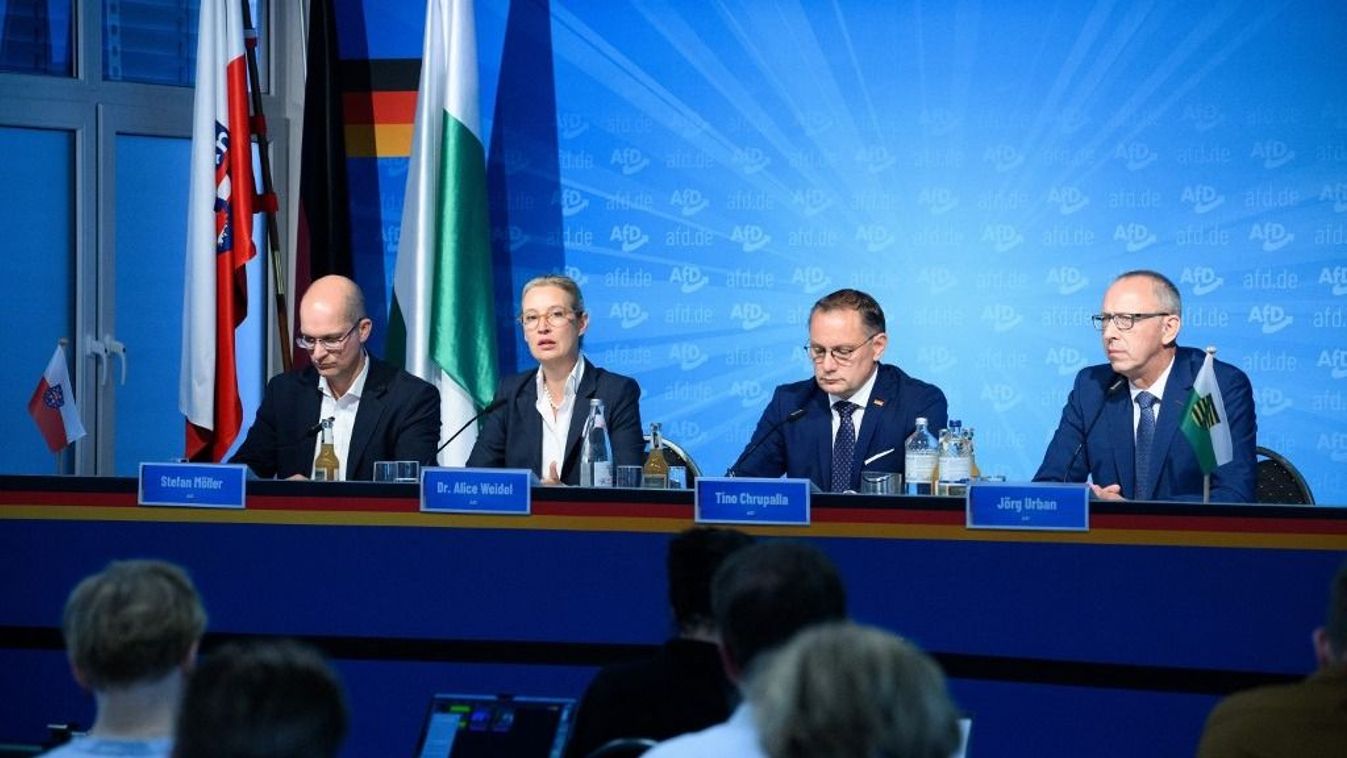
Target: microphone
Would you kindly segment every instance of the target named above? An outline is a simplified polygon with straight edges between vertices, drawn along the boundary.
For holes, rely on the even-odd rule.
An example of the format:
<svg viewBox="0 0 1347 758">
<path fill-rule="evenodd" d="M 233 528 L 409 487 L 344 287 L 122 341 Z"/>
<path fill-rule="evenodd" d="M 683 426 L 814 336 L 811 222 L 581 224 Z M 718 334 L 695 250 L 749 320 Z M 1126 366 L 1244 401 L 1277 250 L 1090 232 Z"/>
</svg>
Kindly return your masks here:
<svg viewBox="0 0 1347 758">
<path fill-rule="evenodd" d="M 494 399 L 481 410 L 466 422 L 443 443 L 438 447 L 436 453 L 437 455 L 455 439 L 459 436 L 470 426 L 483 417 L 491 413 L 506 403 L 506 399 L 502 397 Z"/>
<path fill-rule="evenodd" d="M 805 408 L 797 408 L 778 421 L 754 443 L 747 448 L 735 461 L 726 473 L 726 477 L 735 477 L 737 467 L 770 437 L 787 424 L 794 422 L 803 417 L 806 413 Z"/>
<path fill-rule="evenodd" d="M 1074 450 L 1062 475 L 1062 481 L 1066 481 L 1072 467 L 1080 455 L 1088 439 L 1089 434 L 1100 418 L 1109 398 L 1118 390 L 1127 384 L 1126 378 L 1119 375 L 1109 384 L 1104 393 L 1104 400 L 1094 414 L 1089 423 L 1085 426 L 1081 441 Z"/>
</svg>

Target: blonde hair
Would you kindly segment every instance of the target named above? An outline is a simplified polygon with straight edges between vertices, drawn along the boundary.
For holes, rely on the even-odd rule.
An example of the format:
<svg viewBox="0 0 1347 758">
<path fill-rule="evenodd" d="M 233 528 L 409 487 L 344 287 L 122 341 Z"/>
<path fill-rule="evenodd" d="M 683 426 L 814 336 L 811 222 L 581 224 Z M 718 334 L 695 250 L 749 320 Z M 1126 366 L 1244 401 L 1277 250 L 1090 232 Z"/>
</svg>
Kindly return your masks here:
<svg viewBox="0 0 1347 758">
<path fill-rule="evenodd" d="M 571 302 L 571 309 L 577 317 L 585 312 L 584 299 L 578 284 L 570 277 L 558 274 L 550 274 L 536 277 L 528 281 L 521 290 L 521 298 L 534 288 L 544 286 L 552 286 L 561 289 L 569 295 Z"/>
</svg>

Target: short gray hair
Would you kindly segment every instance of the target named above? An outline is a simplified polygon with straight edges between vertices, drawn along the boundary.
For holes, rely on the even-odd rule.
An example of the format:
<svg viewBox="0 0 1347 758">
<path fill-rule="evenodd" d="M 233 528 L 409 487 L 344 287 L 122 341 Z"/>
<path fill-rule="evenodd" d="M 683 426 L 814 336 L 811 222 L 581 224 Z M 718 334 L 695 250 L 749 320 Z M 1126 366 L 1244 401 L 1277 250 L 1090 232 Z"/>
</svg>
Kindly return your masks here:
<svg viewBox="0 0 1347 758">
<path fill-rule="evenodd" d="M 1147 269 L 1139 269 L 1126 272 L 1117 276 L 1114 280 L 1115 283 L 1124 279 L 1136 277 L 1146 278 L 1152 281 L 1153 293 L 1163 311 L 1178 316 L 1182 316 L 1182 304 L 1180 292 L 1174 283 L 1166 276 L 1156 271 Z"/>
</svg>

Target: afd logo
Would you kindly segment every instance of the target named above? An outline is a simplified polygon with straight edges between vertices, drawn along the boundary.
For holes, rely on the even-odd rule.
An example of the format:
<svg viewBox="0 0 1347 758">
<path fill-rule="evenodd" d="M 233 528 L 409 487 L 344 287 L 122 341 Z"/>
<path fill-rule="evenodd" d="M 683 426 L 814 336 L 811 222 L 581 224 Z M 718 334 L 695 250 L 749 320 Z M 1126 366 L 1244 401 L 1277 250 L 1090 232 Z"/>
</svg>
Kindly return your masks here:
<svg viewBox="0 0 1347 758">
<path fill-rule="evenodd" d="M 1330 459 L 1335 462 L 1347 462 L 1347 433 L 1336 432 L 1332 433 L 1320 433 L 1316 445 L 1316 449 L 1321 452 L 1327 452 Z"/>
<path fill-rule="evenodd" d="M 896 156 L 885 147 L 881 145 L 872 145 L 859 148 L 855 151 L 854 158 L 856 162 L 865 168 L 870 174 L 878 174 L 893 166 L 896 161 Z"/>
<path fill-rule="evenodd" d="M 813 217 L 834 205 L 835 199 L 832 193 L 818 188 L 811 188 L 802 190 L 795 190 L 792 194 L 792 202 L 801 208 L 804 217 Z"/>
<path fill-rule="evenodd" d="M 1191 124 L 1194 130 L 1198 132 L 1206 132 L 1221 124 L 1225 119 L 1225 114 L 1216 104 L 1193 104 L 1185 106 L 1179 122 Z"/>
<path fill-rule="evenodd" d="M 709 206 L 709 201 L 699 190 L 692 188 L 675 189 L 671 194 L 669 202 L 673 207 L 678 209 L 682 217 L 693 217 Z"/>
<path fill-rule="evenodd" d="M 759 328 L 769 320 L 770 315 L 759 303 L 748 302 L 735 304 L 731 309 L 730 317 L 741 322 L 742 328 L 747 331 Z"/>
<path fill-rule="evenodd" d="M 690 449 L 707 442 L 707 436 L 697 422 L 685 419 L 663 423 L 662 430 L 666 441 L 674 441 L 684 449 Z"/>
<path fill-rule="evenodd" d="M 1114 150 L 1114 158 L 1123 161 L 1124 165 L 1128 171 L 1133 172 L 1146 168 L 1158 159 L 1158 154 L 1143 142 L 1133 142 L 1119 144 Z"/>
<path fill-rule="evenodd" d="M 1191 285 L 1193 293 L 1198 296 L 1203 296 L 1221 287 L 1224 281 L 1211 267 L 1185 267 L 1180 276 L 1180 285 Z"/>
<path fill-rule="evenodd" d="M 732 229 L 731 238 L 733 242 L 739 243 L 743 252 L 750 253 L 760 250 L 771 242 L 771 238 L 759 225 L 737 225 Z"/>
<path fill-rule="evenodd" d="M 896 242 L 896 238 L 885 226 L 878 224 L 867 224 L 858 226 L 855 235 L 856 241 L 865 243 L 867 253 L 879 253 L 890 247 Z"/>
<path fill-rule="evenodd" d="M 981 315 L 982 320 L 992 325 L 995 332 L 1002 333 L 1013 329 L 1023 322 L 1023 316 L 1012 306 L 1005 304 L 993 304 L 984 306 Z"/>
<path fill-rule="evenodd" d="M 1133 222 L 1126 224 L 1119 224 L 1115 229 L 1113 240 L 1124 242 L 1126 251 L 1130 253 L 1139 252 L 1154 244 L 1157 240 L 1156 236 L 1143 224 Z"/>
<path fill-rule="evenodd" d="M 1021 166 L 1024 161 L 1024 154 L 1012 145 L 1001 144 L 990 146 L 985 149 L 983 155 L 983 161 L 991 164 L 997 173 L 1007 173 Z"/>
<path fill-rule="evenodd" d="M 942 294 L 955 288 L 959 281 L 948 267 L 923 267 L 918 274 L 918 284 L 925 284 L 930 294 L 935 295 Z"/>
<path fill-rule="evenodd" d="M 835 124 L 835 119 L 830 111 L 822 110 L 803 112 L 798 120 L 806 136 L 811 137 L 819 136 L 830 130 Z"/>
<path fill-rule="evenodd" d="M 1256 305 L 1251 308 L 1247 322 L 1260 324 L 1263 334 L 1272 334 L 1280 331 L 1291 325 L 1294 320 L 1281 306 L 1270 304 L 1265 304 L 1260 306 Z"/>
<path fill-rule="evenodd" d="M 649 242 L 649 236 L 643 232 L 639 226 L 631 224 L 613 226 L 609 239 L 610 242 L 620 242 L 622 251 L 628 253 L 636 251 Z"/>
<path fill-rule="evenodd" d="M 1347 349 L 1338 349 L 1330 350 L 1326 349 L 1321 351 L 1316 366 L 1320 368 L 1330 368 L 1332 379 L 1342 379 L 1347 378 Z"/>
<path fill-rule="evenodd" d="M 1083 274 L 1079 268 L 1072 266 L 1059 266 L 1048 269 L 1047 275 L 1047 283 L 1056 286 L 1058 294 L 1069 295 L 1082 290 L 1089 284 L 1089 279 Z"/>
<path fill-rule="evenodd" d="M 1290 232 L 1280 222 L 1267 221 L 1252 225 L 1248 240 L 1261 242 L 1263 252 L 1274 252 L 1283 248 L 1294 240 L 1295 234 Z"/>
<path fill-rule="evenodd" d="M 682 265 L 671 268 L 669 282 L 678 284 L 681 294 L 691 294 L 701 289 L 709 283 L 709 278 L 701 271 L 700 267 L 693 265 Z"/>
<path fill-rule="evenodd" d="M 817 294 L 830 286 L 831 280 L 821 267 L 811 266 L 809 267 L 798 267 L 794 269 L 790 281 L 793 286 L 799 286 L 805 294 Z"/>
<path fill-rule="evenodd" d="M 1192 206 L 1194 214 L 1205 214 L 1221 206 L 1225 201 L 1225 196 L 1209 185 L 1187 185 L 1181 193 L 1181 203 Z"/>
<path fill-rule="evenodd" d="M 1323 267 L 1317 283 L 1321 284 L 1331 285 L 1331 291 L 1334 296 L 1340 296 L 1347 295 L 1347 266 Z"/>
<path fill-rule="evenodd" d="M 1002 383 L 995 384 L 984 384 L 979 397 L 984 404 L 991 403 L 994 411 L 998 413 L 1002 413 L 1015 407 L 1023 400 L 1023 396 L 1015 387 Z"/>
<path fill-rule="evenodd" d="M 1261 160 L 1265 169 L 1276 169 L 1294 160 L 1296 153 L 1285 143 L 1279 140 L 1264 140 L 1253 144 L 1250 157 Z"/>
<path fill-rule="evenodd" d="M 932 347 L 923 347 L 919 349 L 917 358 L 918 364 L 933 372 L 943 372 L 957 364 L 957 358 L 951 350 L 944 346 L 934 346 Z"/>
<path fill-rule="evenodd" d="M 567 188 L 559 191 L 559 204 L 564 217 L 572 217 L 583 211 L 589 204 L 589 200 L 578 190 L 571 188 Z"/>
<path fill-rule="evenodd" d="M 610 157 L 610 165 L 618 166 L 624 176 L 631 176 L 637 174 L 650 165 L 650 160 L 637 148 L 615 148 Z"/>
<path fill-rule="evenodd" d="M 508 227 L 508 246 L 511 251 L 516 251 L 529 242 L 529 238 L 522 228 L 516 225 L 512 225 Z"/>
<path fill-rule="evenodd" d="M 1276 415 L 1292 407 L 1293 403 L 1279 388 L 1271 387 L 1260 387 L 1255 393 L 1257 413 L 1259 417 Z"/>
<path fill-rule="evenodd" d="M 1061 216 L 1071 215 L 1081 210 L 1089 204 L 1090 198 L 1078 188 L 1073 186 L 1054 187 L 1048 191 L 1048 203 L 1057 207 Z"/>
<path fill-rule="evenodd" d="M 929 187 L 921 190 L 918 199 L 919 205 L 926 208 L 931 215 L 943 215 L 959 205 L 959 197 L 947 187 Z"/>
<path fill-rule="evenodd" d="M 589 280 L 588 276 L 578 267 L 573 265 L 564 267 L 563 274 L 571 279 L 579 286 L 583 287 Z"/>
<path fill-rule="evenodd" d="M 1060 115 L 1058 121 L 1058 132 L 1064 135 L 1072 135 L 1090 123 L 1090 119 L 1084 113 L 1080 108 L 1065 108 Z"/>
<path fill-rule="evenodd" d="M 1324 184 L 1321 189 L 1319 200 L 1322 202 L 1332 202 L 1334 212 L 1339 213 L 1347 213 L 1347 183 L 1340 182 L 1333 184 Z"/>
<path fill-rule="evenodd" d="M 995 252 L 1004 253 L 1014 249 L 1023 243 L 1024 239 L 1021 233 L 1012 225 L 1002 223 L 985 225 L 979 242 L 991 244 Z"/>
<path fill-rule="evenodd" d="M 558 133 L 561 138 L 569 140 L 579 136 L 584 133 L 590 128 L 590 124 L 582 115 L 575 113 L 564 113 L 558 115 Z"/>
<path fill-rule="evenodd" d="M 709 357 L 696 343 L 680 342 L 672 345 L 669 352 L 668 357 L 677 363 L 681 371 L 691 371 L 706 363 Z"/>
<path fill-rule="evenodd" d="M 609 309 L 609 318 L 618 319 L 621 329 L 631 329 L 643 323 L 649 318 L 649 314 L 639 303 L 632 301 L 615 302 Z"/>
<path fill-rule="evenodd" d="M 1081 351 L 1071 347 L 1049 348 L 1045 361 L 1046 366 L 1055 367 L 1058 375 L 1073 375 L 1087 365 L 1087 359 Z"/>
<path fill-rule="evenodd" d="M 736 149 L 733 160 L 734 165 L 738 166 L 744 174 L 749 175 L 758 173 L 766 169 L 771 164 L 771 160 L 761 148 L 752 147 Z"/>
<path fill-rule="evenodd" d="M 928 136 L 948 136 L 960 127 L 960 119 L 955 113 L 947 109 L 939 108 L 923 109 L 918 121 Z"/>
<path fill-rule="evenodd" d="M 529 157 L 524 151 L 511 148 L 504 151 L 502 162 L 507 175 L 514 175 L 520 173 L 527 169 L 530 163 Z"/>
<path fill-rule="evenodd" d="M 753 380 L 735 381 L 730 388 L 730 395 L 740 398 L 741 407 L 760 407 L 766 399 L 766 392 L 759 382 Z"/>
</svg>

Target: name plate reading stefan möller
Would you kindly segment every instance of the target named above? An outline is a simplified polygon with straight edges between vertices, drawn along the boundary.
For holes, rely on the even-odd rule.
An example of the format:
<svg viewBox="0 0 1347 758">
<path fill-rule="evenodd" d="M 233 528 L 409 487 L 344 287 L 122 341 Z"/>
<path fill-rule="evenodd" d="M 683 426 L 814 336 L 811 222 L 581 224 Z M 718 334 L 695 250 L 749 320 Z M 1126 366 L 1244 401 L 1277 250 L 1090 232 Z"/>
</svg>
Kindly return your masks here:
<svg viewBox="0 0 1347 758">
<path fill-rule="evenodd" d="M 968 529 L 1050 530 L 1055 531 L 1089 531 L 1089 486 L 1082 483 L 1021 483 L 1015 484 L 974 482 L 968 489 L 966 515 Z"/>
<path fill-rule="evenodd" d="M 244 508 L 245 494 L 246 466 L 237 464 L 172 463 L 141 463 L 139 470 L 138 503 L 149 506 L 177 506 L 211 508 Z"/>
<path fill-rule="evenodd" d="M 422 468 L 420 511 L 424 512 L 511 515 L 529 515 L 531 511 L 531 483 L 534 478 L 533 471 L 522 469 Z"/>
<path fill-rule="evenodd" d="M 810 504 L 811 482 L 807 479 L 717 477 L 700 477 L 696 480 L 695 499 L 695 522 L 718 524 L 760 524 L 801 526 L 810 524 Z"/>
</svg>

